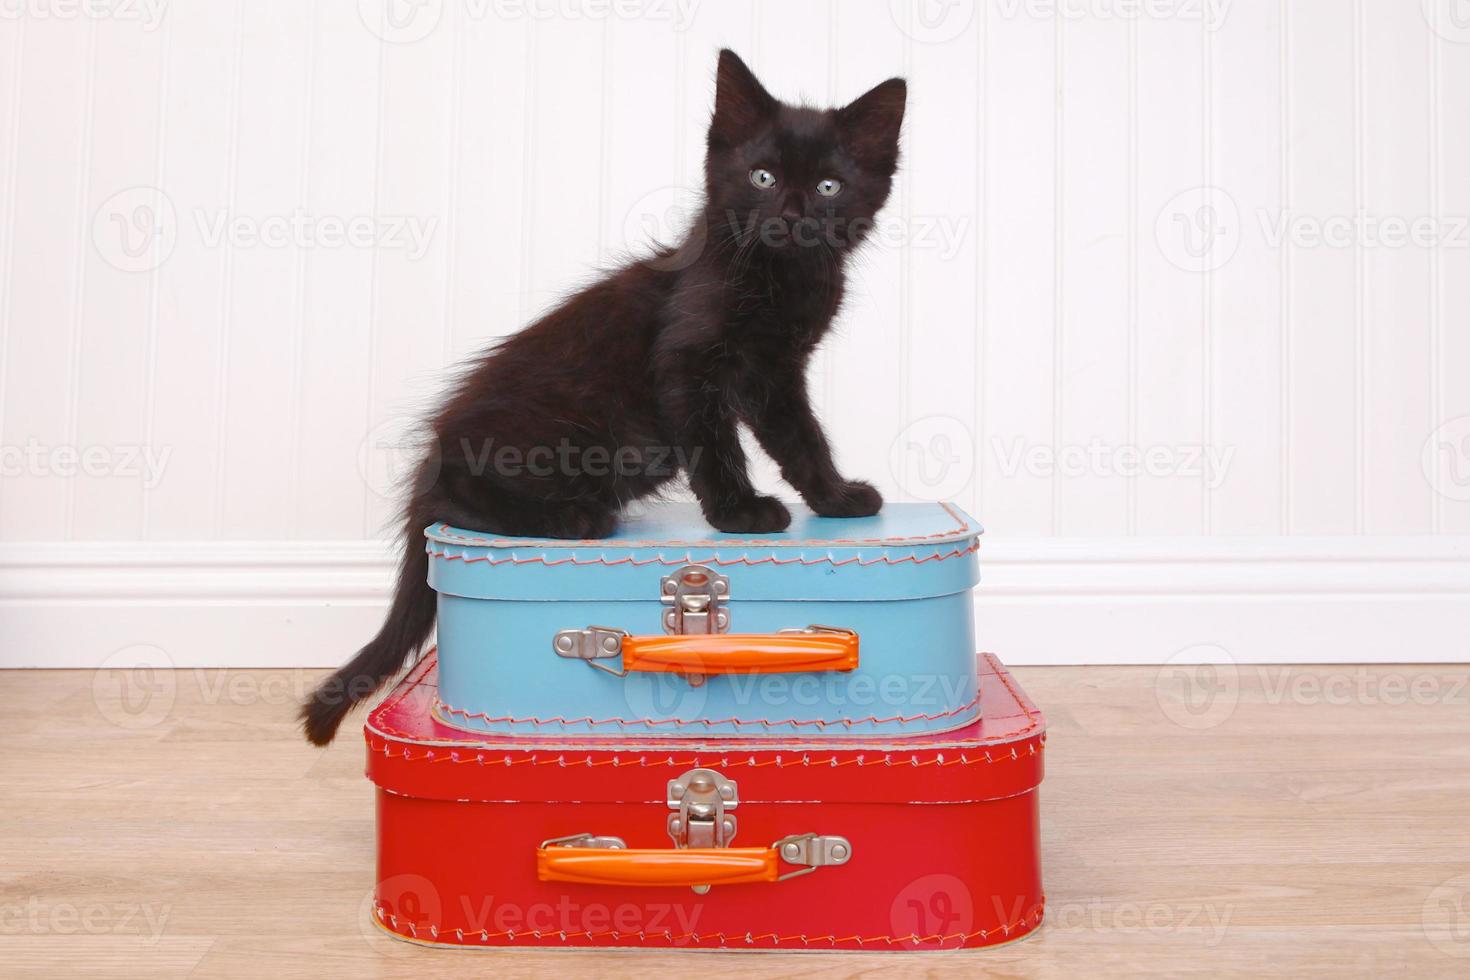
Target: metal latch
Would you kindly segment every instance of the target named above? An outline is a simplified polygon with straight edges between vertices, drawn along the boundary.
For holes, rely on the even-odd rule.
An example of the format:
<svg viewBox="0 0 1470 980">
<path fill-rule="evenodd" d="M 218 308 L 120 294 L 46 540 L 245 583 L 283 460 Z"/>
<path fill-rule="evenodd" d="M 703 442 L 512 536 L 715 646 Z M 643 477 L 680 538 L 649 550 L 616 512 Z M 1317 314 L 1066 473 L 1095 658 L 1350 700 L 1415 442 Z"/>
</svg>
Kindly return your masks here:
<svg viewBox="0 0 1470 980">
<path fill-rule="evenodd" d="M 660 602 L 669 607 L 662 616 L 665 633 L 691 635 L 726 633 L 730 627 L 730 613 L 726 605 L 730 596 L 729 578 L 704 565 L 690 564 L 660 580 Z M 626 676 L 627 672 L 596 661 L 617 658 L 622 654 L 622 640 L 630 635 L 626 630 L 600 626 L 589 626 L 584 628 L 560 630 L 553 638 L 553 649 L 560 657 L 583 660 L 590 666 L 616 676 Z M 687 679 L 691 686 L 700 686 L 707 680 L 703 674 L 689 674 Z"/>
<path fill-rule="evenodd" d="M 666 634 L 710 634 L 727 632 L 730 626 L 729 611 L 725 606 L 730 597 L 729 579 L 704 565 L 690 564 L 661 579 L 660 601 L 671 608 L 663 614 L 663 623 Z"/>
<path fill-rule="evenodd" d="M 852 851 L 850 843 L 845 837 L 807 833 L 784 838 L 772 845 L 787 864 L 807 865 L 800 870 L 782 875 L 778 880 L 785 880 L 814 872 L 817 868 L 845 864 L 850 859 Z"/>
<path fill-rule="evenodd" d="M 667 818 L 668 833 L 678 848 L 696 848 L 727 847 L 736 834 L 737 821 L 734 815 L 726 813 L 739 805 L 737 784 L 714 770 L 700 768 L 691 770 L 668 782 L 666 803 L 673 812 Z"/>
<path fill-rule="evenodd" d="M 581 833 L 542 841 L 541 848 L 561 846 L 568 847 L 606 849 L 626 849 L 627 845 L 623 839 L 615 836 L 598 836 L 588 833 Z"/>
<path fill-rule="evenodd" d="M 619 677 L 626 676 L 627 671 L 615 669 L 595 661 L 620 657 L 623 639 L 630 635 L 627 631 L 610 627 L 590 626 L 583 629 L 569 629 L 556 632 L 553 642 L 554 651 L 560 656 L 569 659 L 582 659 L 590 666 Z"/>
<path fill-rule="evenodd" d="M 740 805 L 737 783 L 712 769 L 695 768 L 667 782 L 666 803 L 671 811 L 666 818 L 667 831 L 677 850 L 730 848 L 737 831 L 737 820 L 732 811 Z M 840 836 L 803 833 L 782 838 L 769 845 L 781 862 L 802 867 L 769 880 L 782 881 L 814 872 L 817 868 L 846 864 L 851 858 L 853 849 L 848 839 Z M 545 841 L 540 845 L 542 849 L 558 847 L 622 850 L 627 847 L 622 838 L 581 833 Z M 712 887 L 708 884 L 692 884 L 692 891 L 705 895 Z"/>
</svg>

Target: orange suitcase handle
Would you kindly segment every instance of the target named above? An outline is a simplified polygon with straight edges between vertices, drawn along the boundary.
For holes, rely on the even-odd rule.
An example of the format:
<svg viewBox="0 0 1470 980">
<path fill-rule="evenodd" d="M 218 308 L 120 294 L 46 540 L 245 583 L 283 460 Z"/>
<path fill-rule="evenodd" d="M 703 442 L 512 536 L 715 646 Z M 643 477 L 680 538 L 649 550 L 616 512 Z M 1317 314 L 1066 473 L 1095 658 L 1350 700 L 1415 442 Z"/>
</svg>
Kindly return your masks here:
<svg viewBox="0 0 1470 980">
<path fill-rule="evenodd" d="M 852 845 L 846 838 L 805 833 L 782 838 L 768 847 L 729 848 L 725 847 L 665 849 L 627 848 L 621 838 L 580 834 L 544 841 L 537 849 L 538 880 L 600 885 L 643 886 L 688 886 L 703 894 L 712 885 L 778 882 L 814 872 L 821 867 L 846 864 L 852 856 Z M 799 868 L 782 874 L 780 868 L 783 861 Z"/>
<path fill-rule="evenodd" d="M 646 886 L 689 886 L 773 882 L 779 879 L 778 851 L 773 848 L 624 849 L 543 846 L 537 850 L 538 880 L 601 885 Z"/>
<path fill-rule="evenodd" d="M 672 672 L 684 674 L 766 674 L 820 671 L 850 671 L 859 667 L 859 641 L 856 632 L 816 627 L 810 629 L 768 634 L 681 634 L 657 636 L 628 636 L 622 640 L 623 670 L 633 672 Z"/>
</svg>

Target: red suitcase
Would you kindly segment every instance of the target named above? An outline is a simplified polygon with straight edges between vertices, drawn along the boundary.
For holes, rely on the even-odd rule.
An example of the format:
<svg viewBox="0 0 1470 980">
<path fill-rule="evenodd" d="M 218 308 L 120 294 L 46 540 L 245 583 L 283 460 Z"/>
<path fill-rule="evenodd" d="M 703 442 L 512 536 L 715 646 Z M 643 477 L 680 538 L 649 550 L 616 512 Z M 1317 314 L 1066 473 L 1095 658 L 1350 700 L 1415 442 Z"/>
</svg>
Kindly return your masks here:
<svg viewBox="0 0 1470 980">
<path fill-rule="evenodd" d="M 1039 926 L 1044 908 L 1039 859 L 1037 788 L 1043 775 L 1044 720 L 997 659 L 983 654 L 979 662 L 983 720 L 959 731 L 894 740 L 688 739 L 675 744 L 634 738 L 472 736 L 433 717 L 437 662 L 431 654 L 372 713 L 366 725 L 367 773 L 377 786 L 378 872 L 373 918 L 384 931 L 415 942 L 461 947 L 590 947 L 854 950 L 939 950 L 991 945 L 1021 938 Z"/>
</svg>

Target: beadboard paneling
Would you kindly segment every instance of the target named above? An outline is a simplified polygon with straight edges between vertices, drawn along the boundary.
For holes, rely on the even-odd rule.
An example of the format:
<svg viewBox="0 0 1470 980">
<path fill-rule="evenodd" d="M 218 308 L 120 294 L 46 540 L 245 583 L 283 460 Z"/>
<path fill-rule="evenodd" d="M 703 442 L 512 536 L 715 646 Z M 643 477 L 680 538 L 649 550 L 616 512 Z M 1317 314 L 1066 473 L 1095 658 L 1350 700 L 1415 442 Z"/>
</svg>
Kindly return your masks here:
<svg viewBox="0 0 1470 980">
<path fill-rule="evenodd" d="M 766 0 L 555 7 L 450 2 L 412 6 L 325 0 L 312 3 L 169 4 L 157 24 L 102 6 L 44 18 L 24 5 L 0 18 L 0 524 L 4 541 L 364 540 L 386 533 L 405 462 L 403 426 L 440 391 L 446 367 L 515 329 L 607 264 L 675 232 L 698 179 L 716 49 L 737 47 L 779 96 L 845 102 L 891 74 L 910 77 L 905 164 L 876 244 L 858 262 L 840 330 L 816 361 L 813 387 L 846 471 L 875 480 L 891 498 L 947 496 L 976 511 L 998 535 L 1032 539 L 1470 533 L 1470 230 L 1470 175 L 1470 37 L 1417 4 L 1372 0 L 1152 6 L 1132 20 L 1107 5 L 1051 5 L 1012 0 L 908 5 Z M 1388 243 L 1383 221 L 1428 224 L 1433 243 Z M 331 224 L 366 227 L 366 239 L 327 242 Z M 759 482 L 775 487 L 775 468 L 756 453 Z M 1313 241 L 1320 229 L 1347 229 L 1345 241 Z M 144 446 L 162 470 L 128 464 Z M 68 476 L 87 452 L 102 464 Z"/>
</svg>

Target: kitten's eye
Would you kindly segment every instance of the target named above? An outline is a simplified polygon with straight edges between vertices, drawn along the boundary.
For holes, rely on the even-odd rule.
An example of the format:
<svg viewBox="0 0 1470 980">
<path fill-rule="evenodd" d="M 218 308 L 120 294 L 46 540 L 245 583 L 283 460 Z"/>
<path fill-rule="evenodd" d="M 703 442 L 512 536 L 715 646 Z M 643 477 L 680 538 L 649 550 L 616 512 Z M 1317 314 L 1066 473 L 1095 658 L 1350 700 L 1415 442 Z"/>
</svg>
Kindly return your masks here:
<svg viewBox="0 0 1470 980">
<path fill-rule="evenodd" d="M 776 177 L 768 170 L 761 168 L 757 168 L 750 171 L 749 177 L 752 184 L 757 187 L 763 190 L 768 190 L 775 186 L 776 182 Z"/>
<path fill-rule="evenodd" d="M 841 182 L 836 179 L 829 178 L 820 181 L 817 186 L 817 191 L 821 196 L 828 197 L 834 197 L 841 191 L 843 186 Z"/>
</svg>

